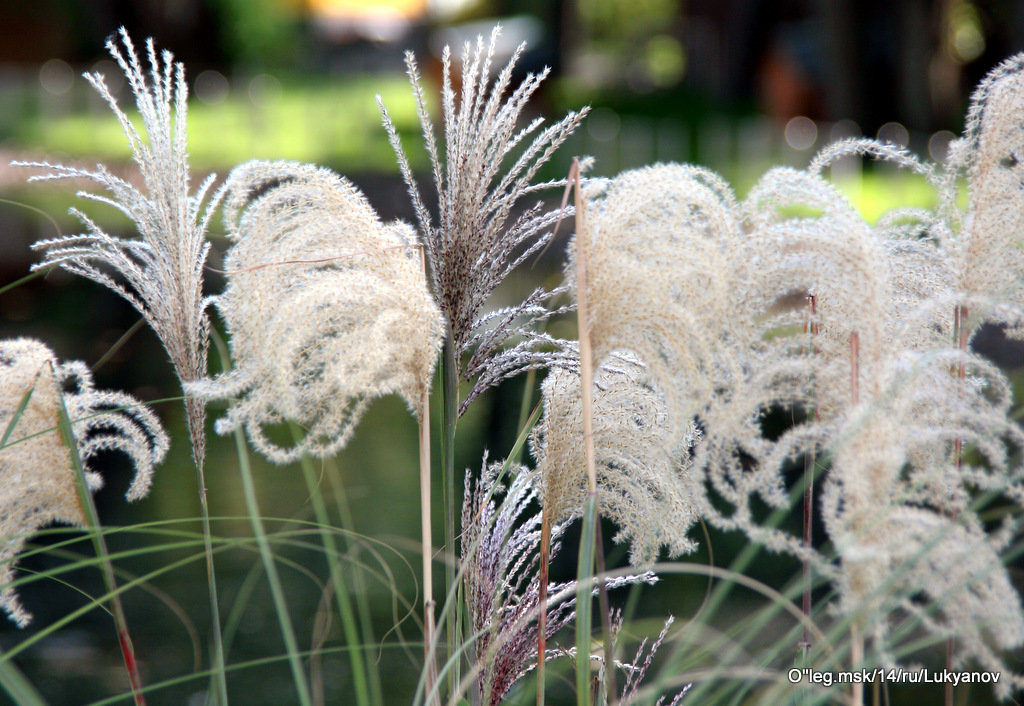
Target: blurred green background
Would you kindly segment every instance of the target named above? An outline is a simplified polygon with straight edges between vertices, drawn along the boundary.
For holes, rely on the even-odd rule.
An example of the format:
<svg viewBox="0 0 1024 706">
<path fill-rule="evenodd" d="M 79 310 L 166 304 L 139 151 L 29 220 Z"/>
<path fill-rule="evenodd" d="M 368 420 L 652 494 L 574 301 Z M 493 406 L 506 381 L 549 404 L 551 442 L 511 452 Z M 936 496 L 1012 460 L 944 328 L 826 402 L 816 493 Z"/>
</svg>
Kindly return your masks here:
<svg viewBox="0 0 1024 706">
<path fill-rule="evenodd" d="M 126 143 L 108 109 L 81 77 L 82 71 L 102 72 L 124 107 L 131 97 L 102 44 L 122 24 L 139 45 L 150 36 L 186 64 L 191 94 L 188 119 L 191 161 L 198 175 L 221 174 L 247 159 L 288 159 L 327 165 L 358 184 L 384 219 L 413 217 L 374 98 L 382 96 L 417 170 L 427 163 L 402 56 L 414 50 L 432 95 L 439 89 L 440 47 L 486 35 L 495 21 L 503 23 L 508 46 L 529 42 L 517 76 L 549 66 L 553 72 L 528 111 L 553 118 L 588 104 L 593 112 L 541 176 L 564 176 L 573 155 L 593 155 L 598 177 L 662 160 L 705 164 L 731 180 L 741 197 L 770 164 L 804 165 L 819 148 L 837 138 L 866 135 L 895 142 L 938 162 L 960 126 L 970 87 L 1000 59 L 1024 47 L 1024 13 L 1020 3 L 956 0 L 858 1 L 656 0 L 395 0 L 377 3 L 339 0 L 7 0 L 0 7 L 0 287 L 26 275 L 36 258 L 28 245 L 80 227 L 67 213 L 79 184 L 24 185 L 30 171 L 6 166 L 12 158 L 93 166 L 98 160 L 131 175 Z M 194 549 L 168 550 L 176 532 L 198 532 L 195 482 L 179 402 L 177 383 L 154 335 L 144 327 L 111 356 L 105 355 L 139 317 L 111 292 L 54 271 L 0 294 L 0 335 L 41 337 L 61 358 L 96 363 L 97 384 L 151 401 L 173 437 L 172 455 L 158 471 L 150 497 L 129 507 L 123 500 L 128 471 L 115 456 L 106 460 L 107 487 L 98 496 L 104 523 L 134 529 L 110 537 L 111 551 L 150 548 L 117 564 L 132 575 L 146 574 L 191 556 L 194 560 L 125 595 L 129 620 L 147 684 L 192 674 L 206 665 L 207 604 L 203 562 Z M 346 450 L 323 471 L 321 490 L 358 532 L 346 570 L 371 607 L 375 638 L 393 644 L 420 639 L 415 619 L 418 525 L 415 424 L 399 400 L 376 402 Z M 217 535 L 229 542 L 216 556 L 223 613 L 237 629 L 227 657 L 232 664 L 284 654 L 244 513 L 233 440 L 212 436 L 207 485 Z M 253 455 L 263 510 L 273 531 L 298 532 L 278 542 L 296 624 L 306 647 L 327 635 L 320 670 L 327 703 L 346 703 L 349 662 L 338 646 L 338 622 L 324 624 L 321 597 L 327 573 L 323 555 L 302 545 L 311 513 L 300 470 L 270 466 Z M 54 704 L 87 703 L 125 690 L 123 671 L 107 615 L 94 611 L 19 653 L 16 663 Z M 457 468 L 478 468 L 483 450 L 503 458 L 516 438 L 523 395 L 538 392 L 516 379 L 480 399 L 460 423 Z M 932 205 L 932 195 L 922 182 L 885 167 L 845 159 L 832 174 L 870 220 L 894 205 Z M 54 581 L 36 581 L 19 592 L 37 620 L 24 632 L 0 620 L 0 648 L 7 653 L 102 589 L 97 570 L 86 568 Z M 295 698 L 287 665 L 282 658 L 231 672 L 228 685 L 237 704 L 282 704 Z M 692 616 L 705 594 L 704 580 L 675 577 L 644 593 L 638 611 L 656 634 L 659 615 Z M 406 703 L 418 677 L 418 648 L 387 647 L 378 654 L 389 702 Z M 538 284 L 557 285 L 565 243 L 560 237 L 541 260 L 506 284 L 495 299 L 511 301 Z M 205 679 L 193 678 L 149 694 L 150 704 L 204 703 Z M 776 558 L 754 564 L 752 575 L 779 589 L 797 573 L 797 564 Z M 1022 354 L 992 330 L 980 342 L 1001 365 L 1020 371 Z M 19 564 L 27 575 L 70 561 L 61 551 L 27 555 Z M 83 210 L 114 233 L 127 233 L 128 224 L 113 211 L 87 203 Z M 718 536 L 714 563 L 726 566 L 744 540 Z M 38 536 L 40 549 L 78 535 L 58 529 Z M 225 248 L 217 223 L 210 265 L 218 268 Z M 935 692 L 902 692 L 898 704 L 938 698 Z M 573 574 L 571 557 L 554 567 L 556 579 Z M 211 271 L 210 293 L 220 291 L 222 279 Z M 610 546 L 612 563 L 624 561 L 623 551 Z M 90 554 L 85 542 L 61 550 Z M 706 548 L 689 560 L 709 562 Z"/>
</svg>

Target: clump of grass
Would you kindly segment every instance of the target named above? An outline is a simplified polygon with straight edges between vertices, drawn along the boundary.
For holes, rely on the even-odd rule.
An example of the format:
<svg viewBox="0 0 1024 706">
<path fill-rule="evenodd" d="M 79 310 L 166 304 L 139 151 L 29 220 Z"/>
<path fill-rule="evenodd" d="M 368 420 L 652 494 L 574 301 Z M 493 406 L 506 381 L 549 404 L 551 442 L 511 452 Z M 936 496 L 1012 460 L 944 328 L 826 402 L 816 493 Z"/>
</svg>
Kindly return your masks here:
<svg viewBox="0 0 1024 706">
<path fill-rule="evenodd" d="M 983 322 L 1024 332 L 1023 57 L 1010 58 L 981 83 L 947 165 L 935 166 L 892 146 L 861 138 L 829 146 L 804 169 L 771 168 L 741 202 L 719 176 L 697 166 L 657 165 L 598 180 L 533 181 L 539 169 L 585 117 L 585 109 L 548 126 L 519 120 L 546 73 L 511 82 L 522 47 L 492 79 L 498 32 L 465 47 L 458 83 L 449 49 L 442 54 L 441 139 L 435 134 L 416 60 L 407 63 L 439 208 L 428 213 L 393 121 L 379 102 L 416 215 L 416 227 L 382 223 L 352 184 L 328 170 L 291 162 L 251 162 L 238 166 L 212 199 L 209 180 L 192 194 L 185 152 L 185 70 L 148 44 L 146 73 L 127 35 L 110 50 L 129 79 L 146 130 L 140 134 L 97 75 L 89 78 L 117 115 L 144 181 L 140 189 L 111 174 L 38 162 L 50 180 L 84 176 L 110 193 L 86 196 L 124 211 L 138 226 L 140 241 L 113 237 L 80 212 L 87 233 L 41 242 L 46 260 L 114 289 L 134 305 L 163 341 L 181 382 L 200 485 L 214 632 L 220 630 L 203 478 L 205 401 L 227 401 L 218 431 L 233 433 L 249 525 L 267 579 L 297 697 L 305 705 L 320 697 L 310 679 L 275 541 L 302 542 L 272 533 L 260 506 L 246 442 L 280 465 L 301 462 L 318 521 L 319 549 L 334 563 L 337 550 L 310 457 L 331 457 L 346 445 L 372 399 L 397 393 L 419 419 L 423 645 L 410 655 L 421 675 L 414 700 L 496 704 L 533 684 L 540 704 L 546 696 L 545 662 L 564 656 L 574 662 L 577 703 L 634 703 L 659 694 L 736 702 L 755 683 L 768 700 L 835 698 L 837 693 L 787 687 L 780 676 L 801 643 L 800 664 L 815 668 L 911 666 L 930 645 L 948 644 L 948 668 L 976 665 L 1003 674 L 995 695 L 1006 699 L 1024 684 L 1005 656 L 1024 643 L 1024 610 L 1005 562 L 1020 550 L 1024 433 L 1011 415 L 1013 395 L 1005 374 L 970 348 Z M 11 562 L 30 533 L 52 520 L 95 525 L 64 471 L 104 450 L 127 451 L 139 471 L 128 496 L 142 495 L 167 443 L 152 413 L 122 395 L 99 395 L 82 365 L 60 365 L 42 344 L 20 340 L 0 345 L 3 504 L 2 605 L 19 623 L 28 619 L 15 596 Z M 467 473 L 461 518 L 455 517 L 455 422 L 484 391 L 523 371 L 545 371 L 540 404 L 507 457 L 515 460 L 530 436 L 534 468 L 507 461 Z M 705 575 L 718 582 L 697 619 L 641 644 L 632 660 L 620 659 L 628 631 L 605 589 L 654 583 L 657 572 Z M 851 154 L 889 161 L 922 177 L 936 190 L 936 209 L 899 208 L 870 224 L 822 174 L 831 161 Z M 564 286 L 536 289 L 518 304 L 488 312 L 491 294 L 510 273 L 547 243 L 563 210 L 522 203 L 567 182 L 578 186 Z M 230 334 L 227 373 L 207 376 L 208 325 L 202 288 L 208 218 L 222 204 L 231 242 L 226 290 L 213 298 Z M 438 637 L 433 571 L 430 393 L 440 353 L 446 580 Z M 330 571 L 359 704 L 383 700 L 368 674 L 345 573 L 332 563 Z M 657 562 L 699 550 L 694 528 L 704 523 L 751 540 L 729 571 L 705 564 Z M 789 585 L 770 588 L 742 573 L 761 549 L 792 556 L 805 568 Z M 800 465 L 827 539 L 814 543 L 782 522 L 806 492 L 790 475 Z M 570 523 L 583 518 L 576 581 L 550 582 L 549 567 Z M 755 590 L 768 604 L 733 626 L 721 612 L 733 585 Z M 598 515 L 613 522 L 635 568 L 605 568 Z M 576 306 L 579 343 L 548 336 L 543 322 Z M 229 667 L 215 646 L 216 699 L 226 704 Z M 792 421 L 777 435 L 763 432 L 762 420 L 781 408 Z M 313 641 L 318 676 L 329 620 L 320 617 Z M 0 669 L 0 682 L 12 693 L 28 693 L 16 672 Z M 667 653 L 662 674 L 648 674 L 658 648 Z M 575 644 L 554 644 L 572 623 Z M 966 210 L 958 202 L 961 180 L 969 187 Z M 812 606 L 810 585 L 828 586 Z M 80 463 L 82 487 L 97 481 Z M 562 293 L 575 294 L 576 304 L 554 304 Z M 605 644 L 593 645 L 595 616 Z M 333 593 L 314 575 L 319 596 Z M 472 383 L 460 401 L 459 381 Z"/>
</svg>

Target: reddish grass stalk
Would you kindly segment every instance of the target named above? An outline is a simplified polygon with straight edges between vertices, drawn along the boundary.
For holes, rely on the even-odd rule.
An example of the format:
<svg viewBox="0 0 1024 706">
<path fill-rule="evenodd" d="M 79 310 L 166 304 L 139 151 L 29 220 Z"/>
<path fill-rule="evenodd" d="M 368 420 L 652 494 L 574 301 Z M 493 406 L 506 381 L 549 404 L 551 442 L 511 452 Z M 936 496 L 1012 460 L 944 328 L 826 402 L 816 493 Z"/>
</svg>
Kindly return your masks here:
<svg viewBox="0 0 1024 706">
<path fill-rule="evenodd" d="M 803 503 L 803 545 L 808 552 L 811 550 L 813 538 L 813 499 L 815 455 L 812 451 L 805 459 L 805 467 L 804 471 L 805 487 Z M 801 646 L 805 660 L 811 645 L 808 627 L 812 604 L 811 598 L 812 586 L 812 571 L 809 559 L 805 558 L 803 562 L 804 591 L 802 601 L 802 611 L 807 620 L 804 624 Z M 808 320 L 805 325 L 804 332 L 812 337 L 811 354 L 815 353 L 813 339 L 818 333 L 818 324 L 816 320 L 816 299 L 815 295 L 809 295 L 807 299 L 809 310 Z M 813 413 L 816 422 L 819 418 L 819 412 L 816 406 Z"/>
<path fill-rule="evenodd" d="M 954 311 L 954 336 L 961 353 L 967 351 L 968 335 L 966 323 L 968 311 L 966 306 L 958 305 Z M 954 443 L 954 457 L 955 469 L 958 476 L 962 465 L 962 439 L 958 436 Z M 955 639 L 951 637 L 947 640 L 945 664 L 946 669 L 951 672 L 955 648 Z M 944 689 L 944 700 L 945 706 L 953 706 L 954 700 L 954 685 L 950 682 L 946 682 Z M 958 365 L 957 374 L 958 379 L 962 385 L 966 375 L 966 366 L 962 357 Z"/>
<path fill-rule="evenodd" d="M 551 524 L 548 506 L 546 503 L 542 508 L 541 542 L 539 562 L 538 632 L 537 651 L 537 689 L 536 702 L 537 706 L 544 706 L 545 700 L 545 688 L 544 673 L 546 646 L 546 610 L 549 569 Z"/>
<path fill-rule="evenodd" d="M 856 330 L 850 333 L 851 388 L 851 408 L 859 403 L 859 335 Z M 851 637 L 851 646 L 850 650 L 851 670 L 855 670 L 860 667 L 864 659 L 863 640 L 858 620 L 854 619 L 850 629 Z M 852 686 L 851 703 L 855 706 L 863 705 L 863 683 L 855 681 Z"/>
</svg>

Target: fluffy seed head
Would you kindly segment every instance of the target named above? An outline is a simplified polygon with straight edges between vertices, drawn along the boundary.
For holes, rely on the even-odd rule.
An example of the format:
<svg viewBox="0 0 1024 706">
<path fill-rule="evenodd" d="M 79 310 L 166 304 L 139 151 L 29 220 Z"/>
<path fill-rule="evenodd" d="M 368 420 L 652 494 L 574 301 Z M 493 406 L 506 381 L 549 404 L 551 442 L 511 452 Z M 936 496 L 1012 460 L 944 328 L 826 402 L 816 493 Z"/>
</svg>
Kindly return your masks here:
<svg viewBox="0 0 1024 706">
<path fill-rule="evenodd" d="M 222 434 L 242 425 L 254 445 L 270 459 L 284 464 L 304 454 L 329 455 L 343 447 L 369 402 L 380 395 L 399 394 L 415 412 L 429 386 L 440 344 L 442 319 L 427 289 L 421 254 L 413 231 L 403 223 L 383 224 L 358 189 L 329 170 L 291 162 L 256 162 L 241 165 L 232 172 L 226 184 L 225 218 L 233 245 L 226 258 L 230 283 L 215 302 L 230 330 L 235 369 L 215 380 L 189 386 L 189 391 L 208 399 L 233 397 L 227 416 L 216 424 Z M 263 427 L 291 420 L 305 427 L 305 437 L 293 447 L 283 447 L 269 440 Z"/>
<path fill-rule="evenodd" d="M 629 350 L 638 357 L 667 404 L 668 423 L 674 425 L 681 442 L 686 438 L 689 423 L 715 390 L 716 356 L 724 350 L 719 334 L 731 319 L 731 304 L 729 252 L 740 233 L 733 196 L 726 185 L 713 173 L 690 166 L 666 164 L 625 172 L 607 183 L 595 183 L 587 192 L 585 228 L 586 247 L 590 333 L 596 365 L 614 351 Z M 566 268 L 571 280 L 576 268 L 572 261 Z M 580 249 L 575 240 L 571 253 Z"/>
<path fill-rule="evenodd" d="M 469 402 L 491 386 L 519 372 L 549 364 L 563 342 L 532 333 L 532 325 L 551 314 L 539 305 L 548 297 L 539 289 L 520 304 L 490 315 L 479 316 L 491 293 L 510 273 L 551 239 L 551 228 L 560 216 L 558 210 L 547 210 L 540 201 L 530 206 L 525 201 L 544 189 L 564 185 L 564 181 L 533 183 L 538 171 L 579 124 L 589 109 L 569 113 L 561 120 L 546 127 L 540 117 L 520 126 L 520 116 L 550 70 L 528 75 L 517 87 L 511 84 L 513 70 L 526 45 L 520 45 L 493 82 L 490 75 L 501 27 L 495 27 L 486 45 L 482 36 L 464 46 L 458 94 L 453 84 L 451 49 L 444 47 L 441 110 L 443 117 L 443 146 L 438 145 L 414 55 L 407 53 L 406 61 L 431 166 L 439 206 L 436 218 L 427 210 L 394 126 L 378 96 L 381 112 L 409 192 L 428 259 L 433 293 L 444 315 L 462 380 L 475 379 L 475 385 L 459 409 L 462 414 Z M 472 361 L 464 365 L 464 357 L 473 353 Z"/>
<path fill-rule="evenodd" d="M 78 497 L 70 457 L 59 432 L 59 395 L 63 395 L 88 485 L 94 490 L 102 485 L 101 477 L 89 469 L 89 460 L 101 451 L 111 450 L 126 453 L 137 471 L 126 496 L 132 501 L 148 493 L 154 466 L 165 457 L 169 441 L 153 414 L 128 395 L 94 390 L 90 371 L 79 362 L 60 364 L 47 346 L 32 339 L 15 339 L 0 342 L 0 431 L 7 439 L 0 447 L 0 607 L 21 627 L 32 618 L 21 606 L 10 583 L 13 579 L 12 562 L 31 533 L 54 521 L 80 526 L 87 521 Z"/>
<path fill-rule="evenodd" d="M 963 137 L 952 145 L 950 165 L 954 177 L 965 170 L 971 198 L 961 232 L 952 244 L 959 267 L 959 285 L 961 301 L 970 311 L 972 331 L 984 318 L 1011 325 L 1024 332 L 1024 162 L 1024 54 L 1019 54 L 1004 61 L 985 78 L 975 90 Z"/>
<path fill-rule="evenodd" d="M 614 540 L 631 542 L 631 563 L 644 566 L 656 560 L 660 547 L 664 545 L 674 557 L 691 551 L 696 547 L 686 536 L 696 519 L 693 470 L 674 451 L 680 445 L 667 421 L 664 397 L 652 387 L 645 368 L 631 355 L 617 355 L 595 373 L 593 404 L 593 432 L 601 511 L 621 528 Z M 531 438 L 536 463 L 541 498 L 556 522 L 580 515 L 587 495 L 587 484 L 580 376 L 573 372 L 557 369 L 550 371 L 542 386 L 544 413 Z M 691 424 L 686 444 L 693 445 L 698 434 Z"/>
</svg>

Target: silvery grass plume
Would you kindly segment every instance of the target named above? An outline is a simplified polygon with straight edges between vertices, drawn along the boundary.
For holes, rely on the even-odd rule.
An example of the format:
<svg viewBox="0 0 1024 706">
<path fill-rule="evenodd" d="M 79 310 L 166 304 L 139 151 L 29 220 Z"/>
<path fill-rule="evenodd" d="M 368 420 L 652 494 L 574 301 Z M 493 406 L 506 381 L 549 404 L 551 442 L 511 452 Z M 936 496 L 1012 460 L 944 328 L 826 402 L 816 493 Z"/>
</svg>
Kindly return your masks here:
<svg viewBox="0 0 1024 706">
<path fill-rule="evenodd" d="M 945 347 L 950 339 L 949 321 L 932 303 L 950 284 L 949 275 L 931 244 L 905 232 L 895 219 L 889 239 L 876 234 L 838 191 L 817 174 L 778 167 L 767 172 L 752 189 L 741 208 L 744 230 L 743 248 L 735 252 L 733 297 L 738 310 L 734 317 L 750 330 L 741 353 L 743 386 L 723 400 L 720 394 L 706 415 L 706 443 L 697 449 L 696 465 L 704 470 L 710 495 L 705 500 L 707 518 L 722 529 L 740 529 L 773 550 L 791 552 L 811 561 L 814 557 L 789 534 L 764 527 L 750 505 L 755 494 L 774 507 L 785 507 L 783 464 L 828 443 L 830 427 L 799 424 L 774 442 L 762 438 L 736 445 L 742 435 L 730 430 L 735 424 L 772 407 L 784 407 L 826 425 L 842 417 L 852 404 L 851 338 L 857 338 L 859 361 L 856 372 L 859 389 L 866 395 L 879 395 L 887 379 L 878 371 L 886 345 L 921 351 Z M 813 313 L 803 303 L 808 297 L 814 301 Z"/>
<path fill-rule="evenodd" d="M 516 681 L 536 667 L 538 646 L 536 613 L 539 606 L 539 547 L 541 539 L 541 513 L 528 514 L 536 496 L 536 476 L 523 467 L 512 466 L 506 470 L 511 479 L 507 489 L 503 482 L 505 465 L 501 463 L 488 464 L 485 456 L 479 480 L 475 481 L 467 472 L 462 513 L 462 564 L 465 568 L 466 599 L 476 640 L 475 653 L 480 669 L 479 702 L 493 706 L 502 700 Z M 546 604 L 545 636 L 549 639 L 575 618 L 576 581 L 548 584 L 548 596 L 566 596 Z M 641 583 L 654 584 L 658 578 L 651 572 L 605 580 L 606 587 L 613 588 Z M 559 538 L 567 526 L 565 521 L 552 527 L 551 559 L 556 556 L 560 547 Z M 564 650 L 552 647 L 545 656 L 546 660 L 566 654 Z"/>
<path fill-rule="evenodd" d="M 128 500 L 137 500 L 148 493 L 154 466 L 165 458 L 169 440 L 152 412 L 124 393 L 95 391 L 90 370 L 81 362 L 59 363 L 51 350 L 37 340 L 20 338 L 0 342 L 0 429 L 3 436 L 0 452 L 0 607 L 22 628 L 32 619 L 21 605 L 13 587 L 13 562 L 31 533 L 54 521 L 80 526 L 88 523 L 77 493 L 70 454 L 59 433 L 59 395 L 63 396 L 89 486 L 93 491 L 102 486 L 102 477 L 88 467 L 95 454 L 115 450 L 128 456 L 135 468 L 135 476 L 127 492 Z"/>
<path fill-rule="evenodd" d="M 951 145 L 947 166 L 946 187 L 942 193 L 945 210 L 956 215 L 956 178 L 965 175 L 969 193 L 968 208 L 961 221 L 953 220 L 941 234 L 947 237 L 945 244 L 957 271 L 957 295 L 961 309 L 969 312 L 960 325 L 972 336 L 981 322 L 986 320 L 1009 326 L 1008 331 L 1019 338 L 1024 336 L 1024 54 L 1019 54 L 1004 61 L 981 82 L 973 94 L 963 136 Z"/>
<path fill-rule="evenodd" d="M 1017 337 L 1024 335 L 1024 118 L 1024 53 L 1005 59 L 982 80 L 972 95 L 963 135 L 951 143 L 941 171 L 900 149 L 868 139 L 840 141 L 818 155 L 808 170 L 817 174 L 840 157 L 863 154 L 887 161 L 924 175 L 936 188 L 940 203 L 934 211 L 903 211 L 899 216 L 907 227 L 916 229 L 926 239 L 935 242 L 955 281 L 946 307 L 966 315 L 961 325 L 968 342 L 984 321 L 1005 325 L 1008 333 Z M 960 208 L 961 185 L 967 186 L 968 202 L 966 212 Z"/>
<path fill-rule="evenodd" d="M 479 682 L 479 702 L 491 706 L 500 702 L 515 682 L 535 667 L 537 659 L 537 621 L 527 617 L 539 607 L 538 555 L 540 539 L 541 514 L 527 515 L 527 511 L 536 494 L 530 477 L 523 468 L 511 468 L 512 481 L 507 490 L 500 480 L 502 464 L 488 464 L 485 458 L 480 478 L 476 483 L 467 472 L 462 513 L 462 564 L 465 568 L 466 599 L 476 640 L 474 652 L 482 673 Z M 549 639 L 574 618 L 571 600 L 546 605 L 545 637 Z M 557 540 L 566 527 L 561 523 L 552 530 L 554 541 L 551 554 L 555 555 L 560 545 Z M 548 584 L 552 595 L 566 586 L 557 584 Z"/>
<path fill-rule="evenodd" d="M 640 696 L 639 689 L 652 663 L 654 658 L 668 634 L 670 628 L 674 622 L 674 618 L 670 615 L 666 620 L 661 631 L 655 640 L 648 645 L 648 639 L 644 638 L 638 648 L 632 662 L 626 670 L 627 674 L 621 695 L 618 702 L 621 706 L 629 706 L 637 701 Z M 674 695 L 671 701 L 666 704 L 664 695 L 659 698 L 654 706 L 678 706 L 692 687 L 692 681 Z"/>
<path fill-rule="evenodd" d="M 102 164 L 91 170 L 45 162 L 15 164 L 46 169 L 46 174 L 32 177 L 28 181 L 81 178 L 93 181 L 106 191 L 107 195 L 82 191 L 79 197 L 106 204 L 124 213 L 135 223 L 142 240 L 124 239 L 109 235 L 78 208 L 70 211 L 84 223 L 87 233 L 38 242 L 32 247 L 44 251 L 45 259 L 34 268 L 55 264 L 108 287 L 129 301 L 152 327 L 166 349 L 182 384 L 202 377 L 206 371 L 209 326 L 202 292 L 203 270 L 209 246 L 203 237 L 218 199 L 205 200 L 214 178 L 209 176 L 192 195 L 187 154 L 187 88 L 184 69 L 167 50 L 158 55 L 152 40 L 147 40 L 148 72 L 144 69 L 125 29 L 120 29 L 123 52 L 112 37 L 107 43 L 108 51 L 124 72 L 135 98 L 143 126 L 142 134 L 119 106 L 101 74 L 88 73 L 84 76 L 106 102 L 120 123 L 143 181 L 141 189 L 116 176 Z M 201 464 L 205 456 L 204 407 L 198 400 L 186 399 L 185 403 L 196 463 Z"/>
<path fill-rule="evenodd" d="M 972 352 L 954 347 L 950 311 L 954 274 L 932 237 L 899 214 L 883 219 L 872 229 L 834 187 L 815 173 L 780 169 L 769 171 L 748 197 L 749 244 L 759 259 L 760 284 L 766 292 L 798 291 L 815 297 L 818 333 L 798 363 L 806 365 L 805 377 L 785 380 L 774 391 L 776 402 L 812 405 L 817 414 L 780 436 L 771 455 L 761 460 L 767 471 L 780 473 L 785 461 L 814 450 L 831 455 L 820 506 L 826 530 L 838 554 L 838 565 L 819 567 L 837 583 L 840 610 L 865 629 L 882 660 L 895 661 L 889 638 L 897 619 L 910 615 L 939 638 L 956 635 L 960 661 L 972 656 L 985 666 L 1005 671 L 997 652 L 1024 643 L 1024 615 L 999 558 L 1013 536 L 1010 526 L 987 533 L 974 502 L 979 493 L 1001 493 L 1018 499 L 1021 476 L 1013 458 L 1024 448 L 1024 433 L 1007 417 L 1012 397 L 1004 375 Z M 978 459 L 973 463 L 955 461 L 953 450 L 958 441 L 970 445 Z M 764 318 L 763 325 L 783 338 L 786 312 Z M 1009 676 L 999 690 L 1003 697 L 1018 679 Z"/>
<path fill-rule="evenodd" d="M 758 456 L 760 400 L 748 400 L 751 371 L 763 369 L 765 353 L 756 351 L 749 316 L 736 281 L 737 255 L 743 246 L 740 209 L 728 185 L 714 173 L 694 166 L 662 164 L 625 172 L 606 182 L 592 182 L 586 192 L 584 227 L 572 243 L 567 275 L 572 287 L 580 243 L 585 243 L 590 335 L 595 366 L 609 365 L 612 355 L 626 351 L 645 367 L 642 385 L 626 395 L 646 394 L 659 401 L 659 445 L 651 445 L 638 436 L 639 428 L 625 417 L 603 441 L 595 429 L 595 444 L 620 443 L 611 439 L 630 439 L 630 467 L 622 476 L 623 497 L 638 503 L 646 488 L 641 478 L 662 478 L 647 502 L 634 508 L 650 525 L 639 534 L 647 539 L 633 545 L 635 560 L 653 561 L 662 542 L 676 555 L 694 548 L 684 535 L 700 515 L 712 512 L 712 504 L 701 502 L 700 466 L 689 463 L 691 453 L 706 456 L 712 447 L 722 455 L 706 463 L 737 469 L 740 457 Z M 772 505 L 785 505 L 784 486 L 775 477 L 755 485 Z M 754 484 L 745 468 L 732 474 L 733 482 L 746 488 Z M 662 503 L 673 512 L 651 512 L 650 503 Z M 595 405 L 609 405 L 599 400 L 608 393 L 595 388 Z M 695 421 L 703 433 L 699 443 L 695 437 Z M 594 425 L 604 424 L 596 413 Z M 617 474 L 620 464 L 610 464 Z"/>
<path fill-rule="evenodd" d="M 668 422 L 676 427 L 681 443 L 685 440 L 689 423 L 731 372 L 728 361 L 719 361 L 735 315 L 732 305 L 730 253 L 740 235 L 735 200 L 727 184 L 712 172 L 687 165 L 661 164 L 622 173 L 608 182 L 593 182 L 586 192 L 584 231 L 572 241 L 567 272 L 571 287 L 575 288 L 575 259 L 581 237 L 586 239 L 587 295 L 591 310 L 589 324 L 595 365 L 599 365 L 612 351 L 630 350 L 648 367 L 649 376 L 665 399 Z"/>
<path fill-rule="evenodd" d="M 217 432 L 226 433 L 243 426 L 252 444 L 272 461 L 285 464 L 305 454 L 329 456 L 343 447 L 371 400 L 391 393 L 402 396 L 417 416 L 423 395 L 428 389 L 441 342 L 442 318 L 428 291 L 415 231 L 403 223 L 382 224 L 364 196 L 352 184 L 329 170 L 291 162 L 253 161 L 234 168 L 225 185 L 224 215 L 229 238 L 235 243 L 225 257 L 229 285 L 214 301 L 229 329 L 235 369 L 216 378 L 189 385 L 188 392 L 206 399 L 232 398 L 227 416 L 217 421 Z M 264 428 L 290 420 L 304 426 L 305 436 L 294 445 L 282 446 L 270 439 Z"/>
<path fill-rule="evenodd" d="M 632 661 L 615 661 L 615 667 L 625 673 L 624 684 L 616 702 L 622 706 L 630 706 L 642 699 L 649 703 L 652 696 L 641 693 L 642 684 L 675 619 L 670 615 L 666 620 L 657 638 L 652 643 L 645 637 L 638 647 Z M 616 645 L 614 652 L 618 650 L 623 623 L 621 610 L 613 608 L 610 620 L 610 637 Z M 679 706 L 693 685 L 692 681 L 673 695 L 671 701 L 666 703 L 667 696 L 660 696 L 654 706 Z M 604 654 L 603 650 L 597 653 L 591 653 L 590 659 L 601 662 L 596 679 L 599 684 L 605 684 L 605 671 Z M 565 656 L 578 660 L 578 651 L 576 646 L 565 650 L 557 649 L 551 651 L 557 656 Z M 598 703 L 607 704 L 610 700 L 604 690 L 600 693 Z"/>
<path fill-rule="evenodd" d="M 512 71 L 526 45 L 520 45 L 492 84 L 489 77 L 500 27 L 495 27 L 485 47 L 482 37 L 464 47 L 459 97 L 453 87 L 450 49 L 446 46 L 443 53 L 442 99 L 444 154 L 439 150 L 414 55 L 406 53 L 406 63 L 413 88 L 440 205 L 436 221 L 425 206 L 395 128 L 378 96 L 378 103 L 410 195 L 427 254 L 433 293 L 446 319 L 449 336 L 462 380 L 476 379 L 473 389 L 460 406 L 460 415 L 478 394 L 518 372 L 549 365 L 565 356 L 561 342 L 533 330 L 536 324 L 553 314 L 545 305 L 561 291 L 536 290 L 518 305 L 479 317 L 486 300 L 507 275 L 549 241 L 560 212 L 545 210 L 541 201 L 519 213 L 523 199 L 565 181 L 532 184 L 538 171 L 579 124 L 589 109 L 569 113 L 560 121 L 542 129 L 543 119 L 537 118 L 521 129 L 516 126 L 527 103 L 549 72 L 529 75 L 518 87 L 511 88 Z M 532 135 L 534 140 L 502 171 L 513 152 Z"/>
<path fill-rule="evenodd" d="M 680 443 L 668 421 L 664 396 L 653 387 L 646 368 L 632 354 L 614 354 L 596 371 L 593 395 L 593 430 L 600 510 L 620 527 L 614 541 L 631 543 L 630 562 L 638 567 L 656 562 L 661 545 L 674 557 L 694 551 L 695 545 L 686 535 L 698 518 L 695 503 L 695 474 L 687 459 L 677 453 Z M 554 523 L 581 516 L 588 492 L 586 471 L 580 375 L 571 371 L 552 369 L 542 385 L 543 416 L 531 435 L 531 449 L 537 461 L 534 481 Z M 700 437 L 691 423 L 684 447 L 687 451 Z"/>
</svg>

